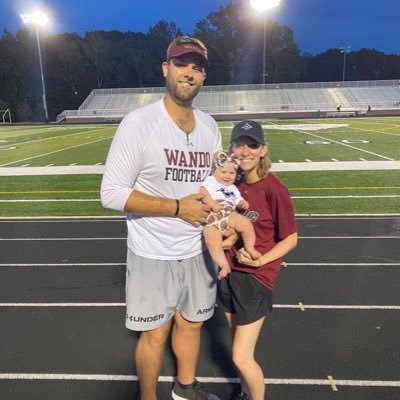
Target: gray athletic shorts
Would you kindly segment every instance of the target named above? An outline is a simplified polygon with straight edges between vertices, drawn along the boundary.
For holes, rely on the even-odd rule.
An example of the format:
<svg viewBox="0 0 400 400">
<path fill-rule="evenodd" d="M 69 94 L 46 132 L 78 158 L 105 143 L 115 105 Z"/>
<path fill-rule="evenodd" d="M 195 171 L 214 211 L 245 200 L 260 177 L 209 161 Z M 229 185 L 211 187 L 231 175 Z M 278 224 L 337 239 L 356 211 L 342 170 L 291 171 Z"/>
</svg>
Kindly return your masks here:
<svg viewBox="0 0 400 400">
<path fill-rule="evenodd" d="M 131 330 L 142 331 L 154 329 L 163 325 L 173 317 L 177 309 L 181 311 L 182 316 L 189 321 L 194 322 L 204 321 L 212 317 L 216 301 L 217 270 L 208 252 L 203 253 L 191 258 L 180 260 L 160 260 L 144 258 L 135 254 L 128 248 L 126 279 L 126 327 Z"/>
</svg>

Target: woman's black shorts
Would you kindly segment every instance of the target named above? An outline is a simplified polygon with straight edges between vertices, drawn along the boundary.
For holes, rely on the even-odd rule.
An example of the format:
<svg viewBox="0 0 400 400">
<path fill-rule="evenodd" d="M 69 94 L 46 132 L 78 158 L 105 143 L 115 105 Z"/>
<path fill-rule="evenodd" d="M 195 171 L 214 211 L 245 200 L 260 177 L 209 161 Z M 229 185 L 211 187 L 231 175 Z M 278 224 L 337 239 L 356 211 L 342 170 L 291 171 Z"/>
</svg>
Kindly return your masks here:
<svg viewBox="0 0 400 400">
<path fill-rule="evenodd" d="M 249 274 L 244 272 L 232 271 L 227 277 L 218 282 L 217 300 L 219 305 L 223 311 L 234 314 L 236 318 L 237 325 L 246 325 L 254 322 L 265 316 L 267 313 L 272 311 L 273 300 L 271 291 L 265 287 Z"/>
</svg>

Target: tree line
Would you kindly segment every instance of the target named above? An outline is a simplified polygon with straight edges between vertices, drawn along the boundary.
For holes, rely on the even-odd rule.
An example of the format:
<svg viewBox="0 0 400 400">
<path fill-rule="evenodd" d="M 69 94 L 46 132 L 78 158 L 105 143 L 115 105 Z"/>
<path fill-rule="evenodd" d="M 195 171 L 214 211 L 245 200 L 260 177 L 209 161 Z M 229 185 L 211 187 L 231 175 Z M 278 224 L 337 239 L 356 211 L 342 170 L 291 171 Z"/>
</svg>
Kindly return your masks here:
<svg viewBox="0 0 400 400">
<path fill-rule="evenodd" d="M 64 109 L 77 109 L 93 88 L 154 87 L 164 86 L 160 65 L 165 59 L 165 51 L 170 41 L 183 33 L 176 23 L 160 20 L 145 32 L 98 31 L 86 32 L 82 37 L 76 33 L 66 33 L 41 37 L 41 44 L 49 114 L 52 121 Z M 268 20 L 266 24 L 266 83 L 339 81 L 343 80 L 343 67 L 345 63 L 345 80 L 399 79 L 400 75 L 400 55 L 388 55 L 373 49 L 364 49 L 348 52 L 344 50 L 331 48 L 318 55 L 301 53 L 295 41 L 293 31 L 287 26 Z M 264 21 L 260 18 L 256 19 L 247 12 L 243 1 L 222 6 L 197 23 L 194 32 L 187 33 L 204 41 L 209 50 L 210 66 L 207 72 L 206 85 L 245 84 L 261 83 L 264 37 Z M 41 82 L 35 30 L 26 26 L 14 35 L 5 27 L 0 38 L 0 109 L 11 109 L 14 121 L 38 121 L 44 119 Z"/>
</svg>

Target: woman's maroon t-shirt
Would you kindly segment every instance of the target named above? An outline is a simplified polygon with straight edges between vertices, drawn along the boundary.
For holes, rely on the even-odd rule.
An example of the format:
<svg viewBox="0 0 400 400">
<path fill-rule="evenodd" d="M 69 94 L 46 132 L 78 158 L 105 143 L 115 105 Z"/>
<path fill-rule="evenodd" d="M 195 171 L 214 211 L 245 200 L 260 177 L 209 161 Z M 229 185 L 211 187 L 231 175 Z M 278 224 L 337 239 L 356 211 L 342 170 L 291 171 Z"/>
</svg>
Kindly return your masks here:
<svg viewBox="0 0 400 400">
<path fill-rule="evenodd" d="M 274 247 L 276 243 L 297 231 L 293 206 L 288 189 L 286 187 L 277 176 L 270 172 L 266 177 L 254 183 L 240 182 L 238 187 L 242 195 L 249 203 L 249 208 L 241 213 L 252 221 L 256 236 L 256 243 L 255 248 L 262 254 L 264 254 Z M 243 247 L 243 243 L 240 239 L 232 249 L 225 253 L 232 269 L 252 274 L 260 283 L 269 289 L 272 290 L 277 279 L 282 261 L 281 258 L 257 268 L 247 266 L 239 263 L 235 257 L 237 250 Z"/>
</svg>

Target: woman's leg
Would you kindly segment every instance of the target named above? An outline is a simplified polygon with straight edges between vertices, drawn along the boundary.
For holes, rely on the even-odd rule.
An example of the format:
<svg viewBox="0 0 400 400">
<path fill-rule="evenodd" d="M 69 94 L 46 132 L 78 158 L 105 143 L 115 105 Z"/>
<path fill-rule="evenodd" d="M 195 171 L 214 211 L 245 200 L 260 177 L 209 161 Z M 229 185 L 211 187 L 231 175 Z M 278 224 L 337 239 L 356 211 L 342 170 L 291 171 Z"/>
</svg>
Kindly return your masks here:
<svg viewBox="0 0 400 400">
<path fill-rule="evenodd" d="M 231 333 L 231 338 L 232 344 L 235 335 L 236 327 L 236 320 L 234 315 L 230 313 L 225 312 L 225 316 Z M 248 394 L 250 393 L 248 389 L 245 381 L 242 375 L 238 369 L 237 372 L 239 376 L 241 388 L 241 392 Z"/>
<path fill-rule="evenodd" d="M 231 314 L 227 317 L 229 326 L 231 327 L 231 332 L 233 332 L 232 351 L 232 358 L 235 365 L 239 372 L 241 380 L 242 391 L 250 395 L 253 400 L 264 400 L 265 390 L 264 376 L 261 368 L 254 358 L 254 353 L 256 345 L 265 317 L 262 318 L 257 321 L 247 325 L 237 325 L 235 324 Z"/>
</svg>

